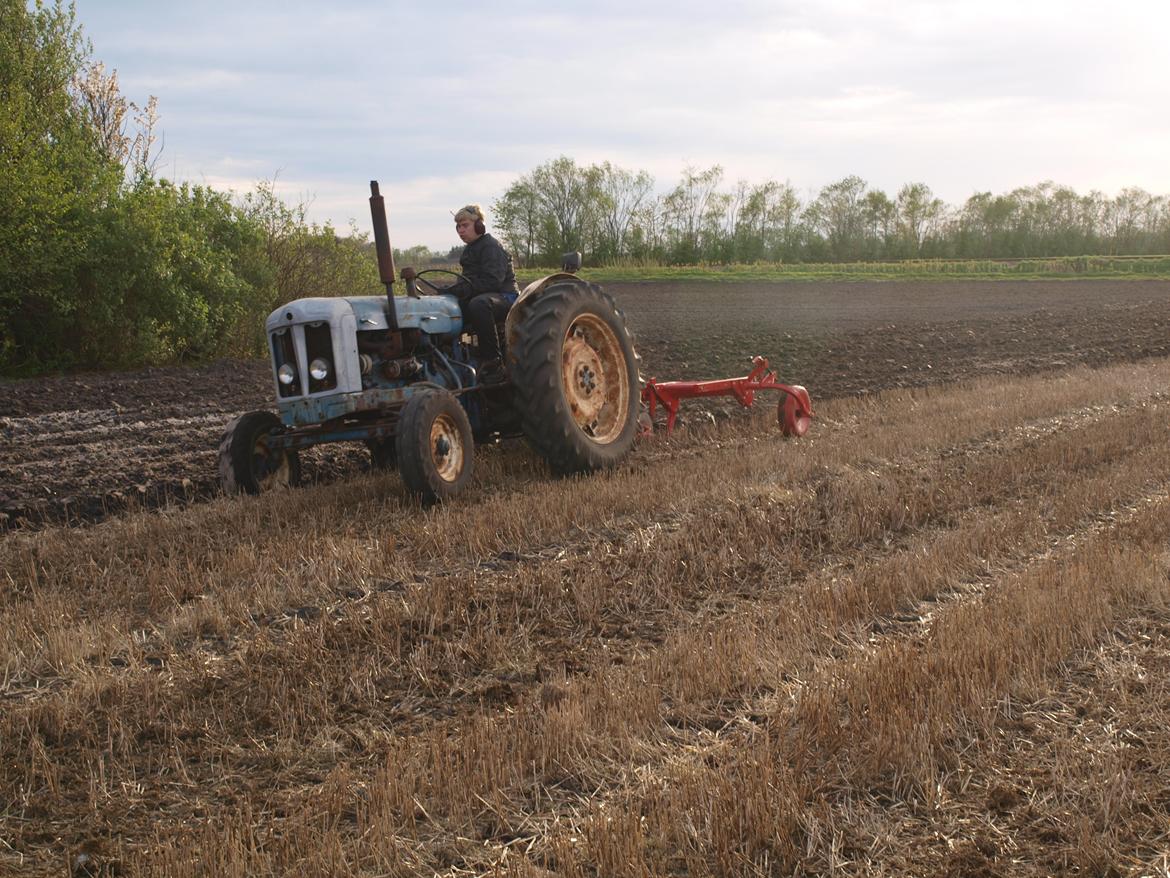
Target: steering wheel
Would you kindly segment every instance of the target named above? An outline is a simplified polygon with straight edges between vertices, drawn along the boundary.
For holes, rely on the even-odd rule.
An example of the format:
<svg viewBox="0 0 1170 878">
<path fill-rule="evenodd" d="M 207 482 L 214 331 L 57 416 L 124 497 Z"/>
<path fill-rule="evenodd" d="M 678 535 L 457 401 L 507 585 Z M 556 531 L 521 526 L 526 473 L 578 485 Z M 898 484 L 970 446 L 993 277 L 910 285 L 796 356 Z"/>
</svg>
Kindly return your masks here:
<svg viewBox="0 0 1170 878">
<path fill-rule="evenodd" d="M 415 280 L 428 288 L 432 292 L 429 294 L 444 294 L 447 288 L 438 286 L 431 281 L 423 277 L 423 275 L 430 274 L 443 274 L 450 275 L 457 279 L 462 279 L 462 275 L 456 272 L 444 269 L 427 269 L 416 273 Z"/>
</svg>

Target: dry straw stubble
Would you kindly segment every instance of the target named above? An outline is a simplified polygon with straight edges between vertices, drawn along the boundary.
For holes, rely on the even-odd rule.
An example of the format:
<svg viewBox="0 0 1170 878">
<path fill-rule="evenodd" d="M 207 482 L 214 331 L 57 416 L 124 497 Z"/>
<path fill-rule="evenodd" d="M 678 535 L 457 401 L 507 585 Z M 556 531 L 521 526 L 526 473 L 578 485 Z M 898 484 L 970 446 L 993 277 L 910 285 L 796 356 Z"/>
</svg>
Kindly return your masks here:
<svg viewBox="0 0 1170 878">
<path fill-rule="evenodd" d="M 760 422 L 641 450 L 623 471 L 590 480 L 548 481 L 517 451 L 490 456 L 469 501 L 425 512 L 405 501 L 392 478 L 116 520 L 91 528 L 10 535 L 0 547 L 6 632 L 2 734 L 7 863 L 50 874 L 64 845 L 119 860 L 128 871 L 194 875 L 211 862 L 219 874 L 410 874 L 495 868 L 608 874 L 709 873 L 864 867 L 846 840 L 885 837 L 865 805 L 874 796 L 896 797 L 906 809 L 952 771 L 956 741 L 978 753 L 1002 699 L 1036 687 L 1128 613 L 1159 599 L 1159 494 L 1167 484 L 1166 363 L 832 403 L 808 443 L 782 443 Z M 1104 569 L 1119 586 L 1100 589 L 1092 575 Z M 677 475 L 674 489 L 662 489 L 665 463 Z"/>
</svg>

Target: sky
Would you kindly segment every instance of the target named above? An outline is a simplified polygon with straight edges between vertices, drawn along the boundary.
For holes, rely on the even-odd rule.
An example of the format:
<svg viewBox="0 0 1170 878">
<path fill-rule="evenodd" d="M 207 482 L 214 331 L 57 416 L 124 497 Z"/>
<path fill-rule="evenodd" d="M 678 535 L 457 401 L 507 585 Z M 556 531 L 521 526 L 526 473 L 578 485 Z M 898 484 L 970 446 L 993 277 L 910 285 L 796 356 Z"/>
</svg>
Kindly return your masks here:
<svg viewBox="0 0 1170 878">
<path fill-rule="evenodd" d="M 926 182 L 942 200 L 956 206 L 978 191 L 1001 192 L 1046 181 L 1113 195 L 1126 185 L 1170 195 L 1170 2 L 1018 0 L 959 0 L 934 2 L 641 0 L 414 3 L 362 0 L 339 3 L 245 0 L 171 4 L 154 0 L 76 0 L 77 18 L 93 45 L 93 58 L 116 70 L 123 95 L 140 104 L 157 95 L 162 146 L 158 175 L 244 193 L 267 178 L 288 202 L 309 202 L 309 219 L 369 232 L 369 181 L 377 178 L 386 197 L 394 246 L 423 244 L 442 252 L 458 244 L 451 214 L 466 202 L 493 203 L 517 177 L 561 155 L 651 172 L 660 192 L 673 187 L 686 167 L 723 166 L 725 189 L 737 182 L 789 181 L 805 197 L 852 173 L 892 195 L 906 182 Z"/>
</svg>

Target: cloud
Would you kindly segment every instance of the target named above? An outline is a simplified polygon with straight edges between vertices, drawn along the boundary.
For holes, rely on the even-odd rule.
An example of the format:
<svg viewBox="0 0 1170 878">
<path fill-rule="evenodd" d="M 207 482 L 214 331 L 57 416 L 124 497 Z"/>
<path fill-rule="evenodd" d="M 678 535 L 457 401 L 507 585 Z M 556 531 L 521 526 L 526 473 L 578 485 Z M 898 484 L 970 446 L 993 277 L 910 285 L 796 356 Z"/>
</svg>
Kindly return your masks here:
<svg viewBox="0 0 1170 878">
<path fill-rule="evenodd" d="M 489 226 L 493 221 L 491 203 L 494 195 L 503 191 L 516 176 L 514 172 L 472 172 L 451 176 L 416 178 L 399 181 L 384 178 L 379 180 L 381 194 L 385 197 L 391 238 L 395 246 L 407 247 L 422 243 L 443 252 L 460 243 L 453 229 L 453 212 L 471 200 L 484 204 Z M 319 224 L 330 224 L 344 232 L 352 222 L 359 232 L 370 234 L 369 179 L 314 178 L 246 173 L 233 173 L 233 163 L 223 160 L 214 172 L 202 175 L 198 182 L 214 188 L 242 195 L 253 190 L 258 180 L 271 180 L 277 194 L 289 204 L 305 204 L 307 220 Z"/>
<path fill-rule="evenodd" d="M 889 191 L 909 180 L 923 180 L 947 200 L 1053 178 L 1078 187 L 1133 185 L 1170 192 L 1170 124 L 1160 109 L 1170 103 L 1170 55 L 1160 45 L 1170 23 L 1170 5 L 1122 1 L 1104 10 L 1086 0 L 909 0 L 896 6 L 853 0 L 830 0 L 817 4 L 745 0 L 725 2 L 596 0 L 589 8 L 530 0 L 450 6 L 359 0 L 338 9 L 302 2 L 210 2 L 171 8 L 134 0 L 111 4 L 79 0 L 78 13 L 101 59 L 119 70 L 122 87 L 133 100 L 157 93 L 166 144 L 162 165 L 193 180 L 279 177 L 296 191 L 315 193 L 311 216 L 365 225 L 365 188 L 370 177 L 381 178 L 391 202 L 394 241 L 439 246 L 450 239 L 445 211 L 472 198 L 489 204 L 516 176 L 558 155 L 651 171 L 667 189 L 685 166 L 723 165 L 726 179 L 785 179 L 810 190 L 854 172 Z"/>
</svg>

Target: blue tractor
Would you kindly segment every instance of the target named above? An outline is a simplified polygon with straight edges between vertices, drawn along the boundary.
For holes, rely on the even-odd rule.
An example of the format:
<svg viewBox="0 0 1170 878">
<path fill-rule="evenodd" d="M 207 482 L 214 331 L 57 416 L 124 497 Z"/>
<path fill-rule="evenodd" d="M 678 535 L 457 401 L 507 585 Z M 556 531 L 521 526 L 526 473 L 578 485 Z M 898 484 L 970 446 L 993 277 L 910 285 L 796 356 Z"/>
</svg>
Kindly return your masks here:
<svg viewBox="0 0 1170 878">
<path fill-rule="evenodd" d="M 395 273 L 384 204 L 377 182 L 371 182 L 371 209 L 380 274 L 387 295 L 299 299 L 272 311 L 266 322 L 278 413 L 258 411 L 243 414 L 228 424 L 219 447 L 219 472 L 225 492 L 253 494 L 300 483 L 299 449 L 327 442 L 356 441 L 367 445 L 375 469 L 397 468 L 407 489 L 427 503 L 455 497 L 472 479 L 474 443 L 523 436 L 558 474 L 584 473 L 612 466 L 628 454 L 638 430 L 639 372 L 633 340 L 620 311 L 602 289 L 575 276 L 581 257 L 567 258 L 564 270 L 528 284 L 498 330 L 505 357 L 506 381 L 484 385 L 480 382 L 477 338 L 465 326 L 458 300 L 435 282 L 444 272 L 401 270 L 407 295 L 393 295 Z"/>
</svg>

